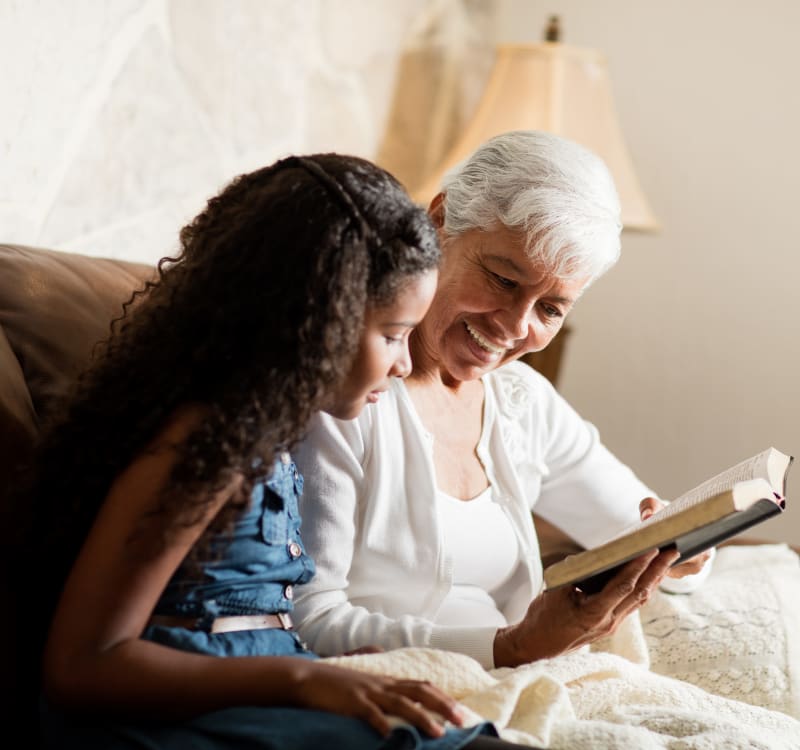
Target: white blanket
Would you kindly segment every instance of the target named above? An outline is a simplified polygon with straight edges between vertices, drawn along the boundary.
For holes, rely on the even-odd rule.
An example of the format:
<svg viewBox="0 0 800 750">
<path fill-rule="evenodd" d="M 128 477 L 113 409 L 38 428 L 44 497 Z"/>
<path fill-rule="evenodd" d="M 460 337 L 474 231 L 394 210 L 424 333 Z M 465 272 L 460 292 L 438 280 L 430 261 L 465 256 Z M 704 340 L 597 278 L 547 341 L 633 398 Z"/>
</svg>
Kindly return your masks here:
<svg viewBox="0 0 800 750">
<path fill-rule="evenodd" d="M 715 694 L 782 711 L 800 719 L 800 566 L 797 555 L 784 544 L 740 547 L 724 547 L 718 550 L 712 574 L 706 584 L 690 596 L 657 595 L 641 612 L 641 623 L 646 642 L 646 653 L 653 671 L 689 682 Z"/>
<path fill-rule="evenodd" d="M 800 570 L 796 556 L 781 544 L 767 547 L 721 549 L 701 597 L 696 594 L 675 598 L 660 594 L 637 615 L 630 617 L 613 637 L 586 649 L 517 668 L 486 671 L 469 656 L 430 649 L 408 648 L 376 654 L 332 658 L 327 661 L 367 671 L 405 678 L 427 679 L 461 701 L 472 723 L 485 718 L 494 722 L 503 738 L 528 746 L 566 750 L 647 749 L 692 750 L 729 749 L 800 750 L 800 722 L 785 710 L 797 704 L 799 663 L 794 661 L 798 651 L 773 649 L 767 657 L 754 659 L 761 674 L 784 675 L 784 692 L 767 692 L 768 701 L 782 702 L 783 710 L 746 701 L 763 696 L 756 690 L 739 642 L 748 632 L 722 624 L 709 636 L 709 602 L 724 594 L 732 570 L 750 571 L 720 610 L 743 612 L 751 593 L 764 605 L 764 582 L 786 594 L 794 592 L 794 601 L 782 603 L 795 609 L 770 621 L 772 642 L 787 645 L 800 635 L 800 618 L 792 620 L 800 606 Z M 692 648 L 683 653 L 689 657 L 680 668 L 685 680 L 664 674 L 676 665 L 675 655 L 680 632 L 691 633 Z M 733 672 L 733 678 L 722 681 L 730 692 L 730 685 L 742 685 L 738 695 L 717 695 L 707 688 L 720 684 L 707 676 Z M 733 659 L 718 645 L 727 638 Z M 692 608 L 697 604 L 704 611 L 700 617 Z M 789 632 L 777 632 L 777 622 Z"/>
</svg>

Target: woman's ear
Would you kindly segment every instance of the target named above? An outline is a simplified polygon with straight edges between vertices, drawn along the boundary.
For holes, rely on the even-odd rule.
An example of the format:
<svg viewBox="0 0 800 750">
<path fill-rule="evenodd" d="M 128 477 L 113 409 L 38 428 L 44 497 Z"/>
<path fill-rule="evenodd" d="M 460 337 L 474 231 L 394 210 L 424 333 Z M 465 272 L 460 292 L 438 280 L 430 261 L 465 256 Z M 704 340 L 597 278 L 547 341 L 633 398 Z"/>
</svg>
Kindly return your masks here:
<svg viewBox="0 0 800 750">
<path fill-rule="evenodd" d="M 431 201 L 428 209 L 428 213 L 433 223 L 437 230 L 441 230 L 444 226 L 445 214 L 445 207 L 444 202 L 445 196 L 445 192 L 439 192 Z"/>
</svg>

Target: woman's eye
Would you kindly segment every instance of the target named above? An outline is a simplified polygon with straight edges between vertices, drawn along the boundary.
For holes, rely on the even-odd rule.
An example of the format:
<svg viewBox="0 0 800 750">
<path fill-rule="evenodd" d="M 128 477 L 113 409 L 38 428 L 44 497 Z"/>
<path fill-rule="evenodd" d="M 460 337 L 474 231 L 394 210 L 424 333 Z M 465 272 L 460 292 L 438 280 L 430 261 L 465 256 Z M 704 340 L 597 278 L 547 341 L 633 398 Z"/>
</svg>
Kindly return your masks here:
<svg viewBox="0 0 800 750">
<path fill-rule="evenodd" d="M 542 308 L 545 314 L 549 318 L 559 318 L 563 317 L 562 311 L 558 308 L 551 305 L 543 304 Z"/>
<path fill-rule="evenodd" d="M 495 273 L 492 273 L 492 276 L 497 283 L 504 288 L 511 289 L 516 287 L 516 282 L 512 280 Z"/>
</svg>

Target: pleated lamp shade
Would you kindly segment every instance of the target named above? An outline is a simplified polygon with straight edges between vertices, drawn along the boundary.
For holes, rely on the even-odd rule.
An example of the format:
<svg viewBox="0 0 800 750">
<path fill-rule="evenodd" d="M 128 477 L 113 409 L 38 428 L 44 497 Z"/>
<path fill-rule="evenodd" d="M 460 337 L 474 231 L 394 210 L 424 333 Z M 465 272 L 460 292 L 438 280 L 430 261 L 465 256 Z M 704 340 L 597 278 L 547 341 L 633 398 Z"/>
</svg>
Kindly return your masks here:
<svg viewBox="0 0 800 750">
<path fill-rule="evenodd" d="M 480 145 L 494 135 L 513 130 L 528 129 L 548 131 L 584 145 L 603 159 L 613 176 L 620 198 L 624 228 L 645 231 L 657 231 L 659 224 L 641 188 L 616 117 L 607 66 L 604 57 L 597 51 L 569 46 L 559 42 L 544 42 L 537 44 L 500 45 L 497 49 L 496 60 L 486 88 L 473 119 L 440 165 L 412 195 L 420 203 L 426 206 L 439 190 L 444 173 L 467 157 Z"/>
</svg>

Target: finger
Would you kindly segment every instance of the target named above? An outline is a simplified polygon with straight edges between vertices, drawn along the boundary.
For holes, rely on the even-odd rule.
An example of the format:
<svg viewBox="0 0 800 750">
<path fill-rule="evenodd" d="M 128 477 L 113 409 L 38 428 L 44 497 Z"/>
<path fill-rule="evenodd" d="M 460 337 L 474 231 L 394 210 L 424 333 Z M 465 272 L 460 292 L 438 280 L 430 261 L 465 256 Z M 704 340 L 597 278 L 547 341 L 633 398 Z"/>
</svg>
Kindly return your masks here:
<svg viewBox="0 0 800 750">
<path fill-rule="evenodd" d="M 444 733 L 444 727 L 441 718 L 435 713 L 418 702 L 398 693 L 386 693 L 379 700 L 379 705 L 386 713 L 394 715 L 404 720 L 433 737 L 441 737 Z"/>
<path fill-rule="evenodd" d="M 463 723 L 464 718 L 455 699 L 430 683 L 423 681 L 401 681 L 396 685 L 396 689 L 424 708 L 437 714 L 447 721 L 459 726 Z"/>
<path fill-rule="evenodd" d="M 346 656 L 350 656 L 380 653 L 384 651 L 380 646 L 372 645 L 362 647 L 345 652 L 341 655 Z"/>
<path fill-rule="evenodd" d="M 615 610 L 615 616 L 624 617 L 634 610 L 639 608 L 648 601 L 652 593 L 668 572 L 673 563 L 679 558 L 680 554 L 676 549 L 669 549 L 659 553 L 641 574 L 629 596 L 625 598 Z"/>
<path fill-rule="evenodd" d="M 353 712 L 354 716 L 361 719 L 370 725 L 383 737 L 387 737 L 391 730 L 392 726 L 386 713 L 377 705 L 368 701 L 366 701 Z"/>
<path fill-rule="evenodd" d="M 645 520 L 662 508 L 662 503 L 655 498 L 651 497 L 647 497 L 640 502 L 639 507 L 640 516 L 641 520 Z"/>
<path fill-rule="evenodd" d="M 668 576 L 675 578 L 680 578 L 685 576 L 699 573 L 704 567 L 710 558 L 712 553 L 706 551 L 676 565 L 669 569 Z"/>
<path fill-rule="evenodd" d="M 680 558 L 680 552 L 673 547 L 668 547 L 660 551 L 658 555 L 645 573 L 644 576 L 658 576 L 658 583 L 664 576 Z"/>
<path fill-rule="evenodd" d="M 642 575 L 658 555 L 658 549 L 653 549 L 630 561 L 622 567 L 597 595 L 588 599 L 586 603 L 594 603 L 610 611 L 615 609 L 634 592 L 637 583 Z"/>
</svg>

